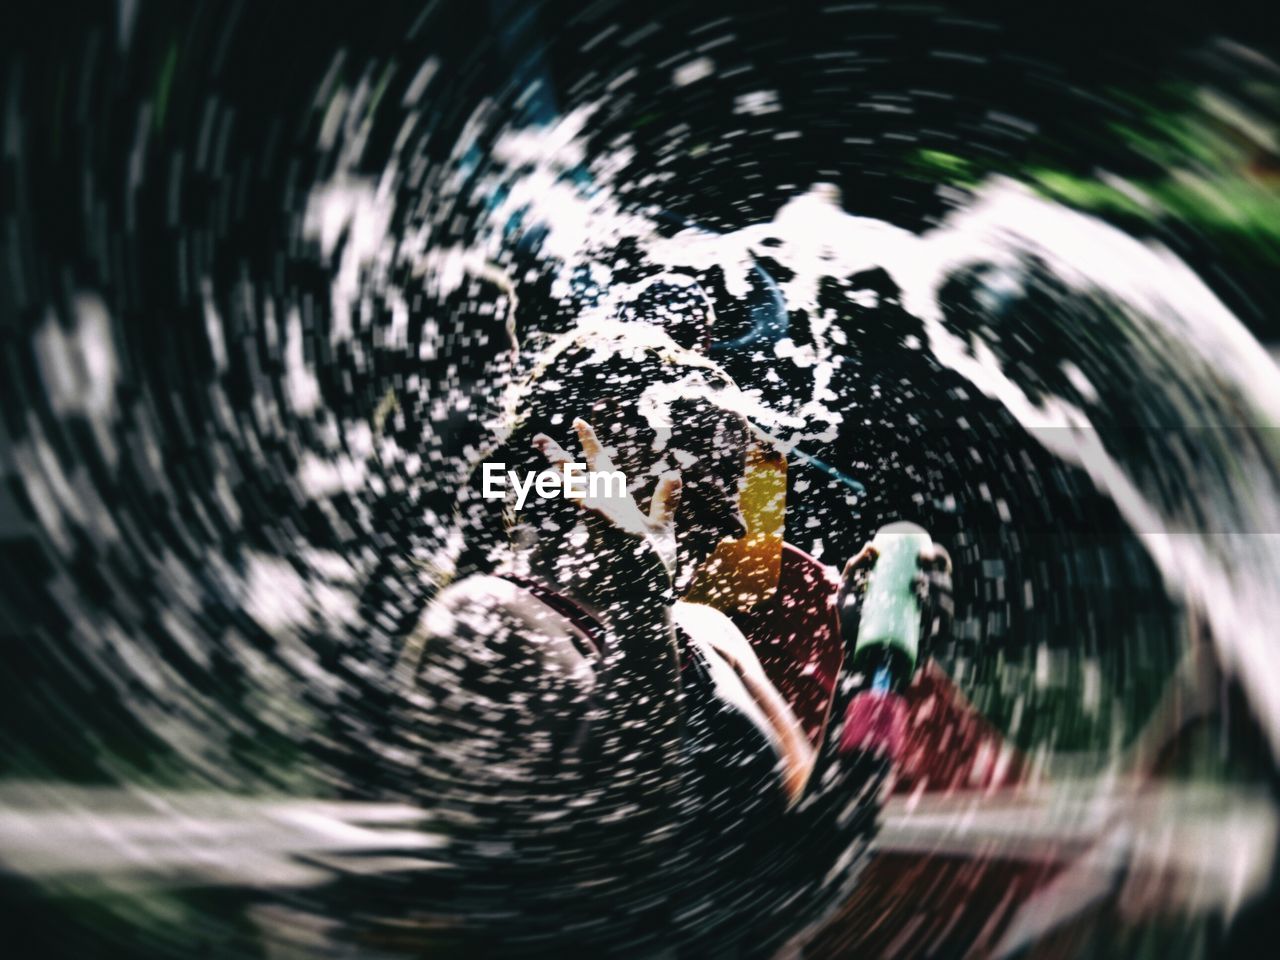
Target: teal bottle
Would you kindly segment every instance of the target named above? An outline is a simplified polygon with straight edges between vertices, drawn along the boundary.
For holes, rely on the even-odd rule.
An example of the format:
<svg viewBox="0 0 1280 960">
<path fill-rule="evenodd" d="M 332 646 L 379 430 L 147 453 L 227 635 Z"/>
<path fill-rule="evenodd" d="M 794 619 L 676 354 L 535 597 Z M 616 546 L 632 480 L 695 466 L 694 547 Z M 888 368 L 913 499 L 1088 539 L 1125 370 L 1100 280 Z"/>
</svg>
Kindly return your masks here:
<svg viewBox="0 0 1280 960">
<path fill-rule="evenodd" d="M 853 658 L 855 669 L 865 670 L 873 689 L 898 689 L 906 683 L 914 672 L 919 650 L 922 613 L 917 584 L 921 571 L 919 556 L 933 545 L 929 533 L 914 523 L 899 521 L 880 528 L 872 541 L 876 556 L 862 601 Z"/>
</svg>

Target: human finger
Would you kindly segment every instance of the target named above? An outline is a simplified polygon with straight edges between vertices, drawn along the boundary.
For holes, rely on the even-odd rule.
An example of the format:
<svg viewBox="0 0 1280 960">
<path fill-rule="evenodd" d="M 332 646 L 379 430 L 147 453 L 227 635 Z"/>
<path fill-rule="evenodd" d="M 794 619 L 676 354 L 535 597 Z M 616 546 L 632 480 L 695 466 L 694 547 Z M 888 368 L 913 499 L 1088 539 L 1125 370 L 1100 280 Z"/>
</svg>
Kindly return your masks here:
<svg viewBox="0 0 1280 960">
<path fill-rule="evenodd" d="M 595 472 L 605 472 L 612 471 L 613 465 L 591 425 L 581 418 L 574 418 L 573 425 L 578 435 L 589 470 Z"/>
<path fill-rule="evenodd" d="M 649 523 L 655 527 L 665 528 L 672 523 L 677 512 L 682 494 L 682 479 L 679 471 L 667 471 L 662 474 L 656 484 L 650 508 Z"/>
<path fill-rule="evenodd" d="M 872 565 L 878 556 L 878 550 L 870 543 L 866 543 L 859 552 L 848 560 L 842 572 L 842 578 L 847 579 L 860 567 L 866 565 Z"/>
<path fill-rule="evenodd" d="M 917 558 L 918 565 L 924 570 L 949 574 L 952 570 L 952 562 L 948 551 L 939 544 L 934 543 L 919 552 Z"/>
<path fill-rule="evenodd" d="M 560 466 L 572 462 L 572 458 L 555 440 L 544 434 L 538 434 L 532 440 L 533 446 L 544 455 L 552 466 Z"/>
</svg>

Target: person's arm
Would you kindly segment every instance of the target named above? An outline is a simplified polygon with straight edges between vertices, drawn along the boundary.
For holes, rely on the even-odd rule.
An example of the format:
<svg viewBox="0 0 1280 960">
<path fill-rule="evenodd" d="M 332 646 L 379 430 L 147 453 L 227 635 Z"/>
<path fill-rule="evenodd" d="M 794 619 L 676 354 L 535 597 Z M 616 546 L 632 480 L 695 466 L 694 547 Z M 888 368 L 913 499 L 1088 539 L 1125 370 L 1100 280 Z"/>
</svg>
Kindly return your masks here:
<svg viewBox="0 0 1280 960">
<path fill-rule="evenodd" d="M 781 765 L 782 785 L 789 806 L 794 804 L 803 793 L 814 764 L 814 752 L 808 738 L 790 706 L 767 675 L 750 643 L 735 624 L 719 610 L 706 605 L 680 601 L 672 608 L 676 621 L 693 640 L 709 648 L 708 653 L 731 671 L 730 677 L 717 680 L 720 694 L 733 700 L 740 711 L 749 717 L 760 729 L 768 734 L 778 753 Z"/>
<path fill-rule="evenodd" d="M 540 779 L 546 787 L 562 773 L 563 759 L 589 715 L 595 682 L 593 669 L 573 641 L 572 625 L 513 582 L 494 576 L 471 576 L 446 588 L 425 611 L 415 641 L 422 652 L 415 667 L 411 694 L 418 708 L 414 717 L 417 737 L 432 763 L 460 790 L 500 800 L 505 786 L 526 790 L 529 782 Z"/>
<path fill-rule="evenodd" d="M 453 907 L 460 917 L 500 915 L 502 936 L 520 936 L 520 931 L 590 922 L 618 903 L 658 903 L 665 867 L 674 860 L 680 797 L 677 689 L 655 664 L 651 648 L 665 649 L 666 621 L 634 615 L 616 620 L 605 639 L 605 669 L 579 651 L 570 622 L 515 584 L 497 577 L 473 577 L 444 591 L 425 616 L 411 735 L 418 745 L 417 781 L 451 843 L 441 857 L 457 872 Z"/>
<path fill-rule="evenodd" d="M 607 805 L 624 792 L 630 801 L 642 800 L 649 791 L 664 793 L 670 780 L 678 732 L 672 669 L 664 662 L 669 653 L 671 630 L 664 608 L 646 611 L 644 603 L 607 621 L 603 663 L 585 655 L 575 637 L 578 627 L 519 585 L 497 576 L 473 576 L 444 590 L 424 615 L 418 641 L 422 651 L 415 678 L 415 695 L 420 699 L 423 740 L 437 757 L 490 796 L 556 794 L 573 800 L 576 808 L 590 810 L 594 801 Z"/>
<path fill-rule="evenodd" d="M 680 501 L 681 478 L 674 470 L 657 478 L 648 514 L 643 513 L 628 492 L 586 495 L 580 502 L 586 540 L 570 554 L 554 558 L 557 582 L 570 586 L 575 595 L 590 603 L 607 630 L 597 707 L 602 775 L 620 782 L 644 809 L 667 809 L 673 798 L 679 746 L 679 662 L 671 616 L 674 551 L 674 517 Z M 591 426 L 578 417 L 573 423 L 589 473 L 611 473 L 615 468 Z M 555 440 L 540 434 L 532 440 L 554 469 L 573 460 Z"/>
<path fill-rule="evenodd" d="M 679 791 L 679 671 L 669 605 L 673 602 L 670 572 L 663 557 L 680 491 L 678 475 L 659 478 L 648 517 L 641 514 L 632 497 L 589 497 L 582 502 L 585 540 L 560 556 L 546 557 L 558 585 L 589 605 L 605 629 L 602 662 L 592 666 L 589 683 L 574 670 L 566 670 L 566 621 L 523 589 L 498 577 L 472 577 L 443 591 L 423 618 L 418 695 L 432 701 L 422 713 L 431 731 L 421 738 L 445 769 L 457 770 L 457 792 L 481 796 L 486 816 L 496 823 L 536 807 L 547 825 L 542 839 L 548 845 L 563 844 L 569 859 L 602 860 L 616 837 L 627 836 L 634 848 L 656 853 L 662 839 L 673 835 Z M 574 421 L 590 471 L 613 469 L 589 425 Z M 570 458 L 556 443 L 541 435 L 534 442 L 554 467 Z"/>
<path fill-rule="evenodd" d="M 847 563 L 837 601 L 847 656 L 834 692 L 830 721 L 816 752 L 804 794 L 778 826 L 779 836 L 775 856 L 762 859 L 759 876 L 751 880 L 763 889 L 788 892 L 776 901 L 785 905 L 786 923 L 801 924 L 817 921 L 851 894 L 873 837 L 893 762 L 888 743 L 865 740 L 851 744 L 846 736 L 851 718 L 872 699 L 891 711 L 904 703 L 897 692 L 873 693 L 874 676 L 867 676 L 862 664 L 855 664 L 853 655 L 867 578 L 877 561 L 877 551 L 868 544 Z M 950 562 L 945 550 L 936 546 L 920 557 L 920 575 L 916 584 L 923 605 L 922 640 L 944 629 L 950 610 Z M 770 938 L 782 925 L 775 914 L 766 908 L 749 928 L 748 937 L 766 957 L 780 945 Z M 910 673 L 898 680 L 910 681 Z"/>
</svg>

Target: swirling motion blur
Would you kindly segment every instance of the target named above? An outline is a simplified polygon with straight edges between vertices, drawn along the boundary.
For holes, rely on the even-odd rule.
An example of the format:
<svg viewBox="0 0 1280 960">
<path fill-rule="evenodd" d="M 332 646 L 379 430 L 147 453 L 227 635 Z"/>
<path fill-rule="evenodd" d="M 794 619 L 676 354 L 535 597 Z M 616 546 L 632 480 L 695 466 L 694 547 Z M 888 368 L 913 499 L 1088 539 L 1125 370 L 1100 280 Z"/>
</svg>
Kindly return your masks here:
<svg viewBox="0 0 1280 960">
<path fill-rule="evenodd" d="M 326 7 L 208 3 L 186 11 L 132 1 L 22 30 L 5 58 L 2 105 L 0 615 L 9 661 L 0 692 L 0 892 L 18 930 L 58 956 L 114 943 L 123 953 L 265 955 L 282 944 L 320 955 L 394 956 L 456 946 L 457 918 L 501 906 L 458 894 L 458 829 L 424 767 L 422 709 L 416 669 L 422 617 L 464 548 L 457 498 L 521 383 L 565 332 L 652 323 L 704 351 L 739 386 L 738 411 L 785 453 L 785 540 L 836 568 L 890 519 L 919 521 L 954 559 L 954 618 L 914 682 L 901 754 L 879 806 L 846 782 L 827 789 L 879 816 L 803 883 L 781 870 L 749 895 L 705 865 L 673 860 L 662 877 L 674 899 L 711 903 L 684 931 L 757 921 L 762 951 L 784 943 L 805 954 L 1199 954 L 1243 949 L 1277 895 L 1280 657 L 1273 626 L 1280 557 L 1280 287 L 1280 74 L 1249 18 L 1150 27 L 1115 11 L 1105 37 L 988 4 L 975 12 L 840 5 L 794 11 L 490 3 Z M 548 898 L 571 901 L 587 888 L 546 878 Z M 618 953 L 654 946 L 617 938 Z"/>
</svg>

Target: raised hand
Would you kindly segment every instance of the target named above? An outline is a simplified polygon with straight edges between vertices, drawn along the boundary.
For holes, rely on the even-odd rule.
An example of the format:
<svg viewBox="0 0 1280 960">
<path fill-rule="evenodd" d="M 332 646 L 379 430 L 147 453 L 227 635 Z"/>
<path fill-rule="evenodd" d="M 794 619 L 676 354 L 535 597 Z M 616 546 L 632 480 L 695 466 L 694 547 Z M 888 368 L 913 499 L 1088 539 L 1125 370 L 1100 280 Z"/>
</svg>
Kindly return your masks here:
<svg viewBox="0 0 1280 960">
<path fill-rule="evenodd" d="M 930 548 L 921 552 L 918 559 L 921 570 L 916 585 L 922 608 L 922 645 L 927 645 L 930 640 L 945 636 L 949 631 L 954 612 L 951 558 L 947 550 L 935 542 Z"/>
<path fill-rule="evenodd" d="M 601 484 L 604 493 L 597 492 L 589 483 L 586 496 L 579 501 L 583 510 L 603 522 L 591 525 L 598 537 L 606 541 L 620 533 L 648 544 L 661 563 L 669 581 L 675 574 L 675 516 L 679 507 L 682 485 L 679 471 L 667 471 L 656 481 L 647 516 L 624 487 L 621 496 L 610 492 L 610 484 Z M 615 467 L 591 426 L 581 418 L 575 418 L 573 423 L 589 473 L 612 473 Z M 533 437 L 533 444 L 547 459 L 550 467 L 559 468 L 576 461 L 561 445 L 544 433 Z"/>
<path fill-rule="evenodd" d="M 860 601 L 861 597 L 865 592 L 868 578 L 877 558 L 878 554 L 874 546 L 868 541 L 859 552 L 848 560 L 843 568 L 839 590 L 837 596 L 837 609 L 843 617 L 847 608 L 851 615 Z"/>
<path fill-rule="evenodd" d="M 919 572 L 915 579 L 915 591 L 921 607 L 922 617 L 921 643 L 945 634 L 949 628 L 953 612 L 952 585 L 952 562 L 948 552 L 941 544 L 933 543 L 920 551 L 917 557 Z M 869 541 L 845 564 L 837 597 L 837 608 L 845 622 L 850 643 L 856 630 L 858 608 L 877 560 L 879 551 Z"/>
</svg>

